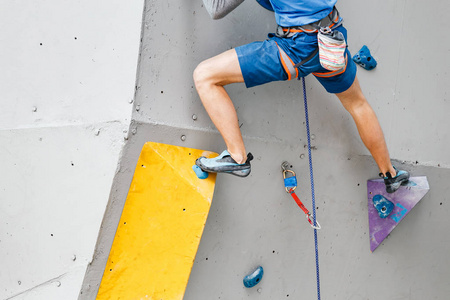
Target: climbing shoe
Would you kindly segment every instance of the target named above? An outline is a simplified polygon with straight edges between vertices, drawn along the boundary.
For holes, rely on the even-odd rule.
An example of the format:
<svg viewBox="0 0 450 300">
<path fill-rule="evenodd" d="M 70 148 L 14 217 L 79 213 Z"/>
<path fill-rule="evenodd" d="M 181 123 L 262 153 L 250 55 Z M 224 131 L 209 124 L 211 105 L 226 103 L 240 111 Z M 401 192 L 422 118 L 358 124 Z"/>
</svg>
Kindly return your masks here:
<svg viewBox="0 0 450 300">
<path fill-rule="evenodd" d="M 386 191 L 389 193 L 393 193 L 402 185 L 408 184 L 410 175 L 407 171 L 399 170 L 398 170 L 394 167 L 396 171 L 396 176 L 392 177 L 390 173 L 388 171 L 385 176 L 382 172 L 379 174 L 382 179 L 383 177 L 386 187 Z"/>
<path fill-rule="evenodd" d="M 231 156 L 227 150 L 225 150 L 218 156 L 214 158 L 207 158 L 203 156 L 197 159 L 195 163 L 199 167 L 205 172 L 222 173 L 228 173 L 237 176 L 241 177 L 245 177 L 249 175 L 251 171 L 251 167 L 250 162 L 253 158 L 253 154 L 248 153 L 246 162 L 243 164 L 238 164 Z"/>
</svg>

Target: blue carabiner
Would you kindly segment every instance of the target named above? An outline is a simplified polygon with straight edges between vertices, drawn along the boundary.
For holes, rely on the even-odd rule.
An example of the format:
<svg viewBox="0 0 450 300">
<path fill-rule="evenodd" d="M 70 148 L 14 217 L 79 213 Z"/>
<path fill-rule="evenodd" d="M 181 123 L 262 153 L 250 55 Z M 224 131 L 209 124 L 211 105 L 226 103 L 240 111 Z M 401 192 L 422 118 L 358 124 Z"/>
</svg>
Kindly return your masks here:
<svg viewBox="0 0 450 300">
<path fill-rule="evenodd" d="M 294 171 L 290 170 L 284 170 L 283 173 L 285 189 L 286 189 L 286 192 L 291 192 L 295 190 L 297 186 L 297 179 Z M 293 175 L 289 177 L 288 178 L 286 173 L 290 173 Z"/>
</svg>

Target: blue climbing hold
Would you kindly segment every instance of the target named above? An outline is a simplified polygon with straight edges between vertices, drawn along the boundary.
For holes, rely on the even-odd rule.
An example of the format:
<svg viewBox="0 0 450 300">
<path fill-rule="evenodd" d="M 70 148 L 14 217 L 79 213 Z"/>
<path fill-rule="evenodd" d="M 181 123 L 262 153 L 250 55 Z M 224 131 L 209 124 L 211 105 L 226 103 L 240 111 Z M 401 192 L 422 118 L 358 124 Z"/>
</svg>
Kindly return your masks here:
<svg viewBox="0 0 450 300">
<path fill-rule="evenodd" d="M 204 179 L 208 178 L 208 173 L 203 171 L 201 168 L 196 165 L 192 165 L 194 166 L 192 168 L 195 173 L 199 179 Z"/>
<path fill-rule="evenodd" d="M 243 282 L 245 287 L 248 288 L 254 287 L 256 285 L 262 280 L 263 274 L 264 272 L 262 267 L 260 265 L 257 269 L 250 274 L 244 277 Z"/>
<path fill-rule="evenodd" d="M 360 50 L 360 51 L 356 53 L 353 57 L 353 61 L 358 64 L 362 67 L 367 70 L 371 70 L 375 68 L 377 64 L 376 60 L 372 57 L 370 51 L 366 45 L 364 45 Z"/>
<path fill-rule="evenodd" d="M 373 202 L 374 206 L 378 212 L 380 218 L 385 218 L 391 214 L 391 213 L 394 208 L 394 203 L 389 200 L 384 197 L 384 196 L 378 194 L 373 197 Z"/>
</svg>

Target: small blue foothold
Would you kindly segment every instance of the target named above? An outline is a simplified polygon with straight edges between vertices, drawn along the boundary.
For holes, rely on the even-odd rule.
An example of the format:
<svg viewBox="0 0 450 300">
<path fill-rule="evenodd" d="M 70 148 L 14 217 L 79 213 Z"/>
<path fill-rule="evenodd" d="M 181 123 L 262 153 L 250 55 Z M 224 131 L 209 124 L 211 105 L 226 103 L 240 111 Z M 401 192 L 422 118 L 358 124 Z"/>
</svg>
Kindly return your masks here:
<svg viewBox="0 0 450 300">
<path fill-rule="evenodd" d="M 262 279 L 263 275 L 264 272 L 262 267 L 260 265 L 255 271 L 248 275 L 244 277 L 243 282 L 245 287 L 249 288 L 253 287 L 259 283 Z"/>
<path fill-rule="evenodd" d="M 378 212 L 380 218 L 386 218 L 391 213 L 394 208 L 394 204 L 389 200 L 384 197 L 384 196 L 378 194 L 373 197 L 373 202 L 374 206 Z"/>
<path fill-rule="evenodd" d="M 201 168 L 196 165 L 192 165 L 194 166 L 192 168 L 195 173 L 199 179 L 204 179 L 208 178 L 208 173 L 203 171 Z"/>
<path fill-rule="evenodd" d="M 372 57 L 370 51 L 366 45 L 364 45 L 360 50 L 360 51 L 355 54 L 352 58 L 354 62 L 358 64 L 362 67 L 367 70 L 371 70 L 375 68 L 377 64 L 376 60 Z"/>
</svg>

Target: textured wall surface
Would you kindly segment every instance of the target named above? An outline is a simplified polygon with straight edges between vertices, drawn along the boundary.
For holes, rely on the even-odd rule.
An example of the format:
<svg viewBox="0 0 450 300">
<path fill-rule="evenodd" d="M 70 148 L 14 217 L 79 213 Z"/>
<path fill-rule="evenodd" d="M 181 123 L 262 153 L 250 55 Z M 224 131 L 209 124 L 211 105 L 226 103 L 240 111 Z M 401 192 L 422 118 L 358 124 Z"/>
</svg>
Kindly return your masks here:
<svg viewBox="0 0 450 300">
<path fill-rule="evenodd" d="M 0 249 L 1 262 L 7 272 L 0 272 L 0 299 L 75 299 L 94 299 L 99 285 L 141 148 L 146 140 L 218 152 L 224 150 L 224 143 L 205 112 L 194 88 L 192 72 L 200 61 L 234 47 L 265 38 L 275 27 L 273 14 L 248 0 L 224 19 L 215 21 L 210 19 L 200 0 L 149 1 L 145 5 L 136 94 L 131 115 L 142 10 L 142 1 L 126 2 L 87 1 L 75 2 L 40 1 L 25 5 L 23 1 L 7 1 L 0 13 L 2 47 L 0 61 L 0 95 L 3 104 L 0 123 L 1 169 Z M 369 249 L 366 180 L 378 176 L 377 167 L 360 140 L 352 120 L 334 95 L 329 95 L 311 75 L 306 79 L 312 134 L 317 213 L 322 229 L 318 232 L 322 295 L 324 299 L 447 299 L 450 292 L 449 226 L 448 183 L 450 176 L 450 160 L 448 156 L 449 65 L 445 60 L 450 44 L 436 28 L 443 27 L 450 8 L 444 0 L 377 2 L 365 0 L 338 2 L 349 36 L 349 49 L 353 54 L 366 44 L 378 62 L 377 68 L 371 72 L 358 68 L 358 74 L 363 90 L 378 115 L 394 162 L 415 175 L 427 175 L 431 190 L 373 254 Z M 301 86 L 299 81 L 272 83 L 248 90 L 242 83 L 226 87 L 236 106 L 247 149 L 253 153 L 252 174 L 245 179 L 219 174 L 212 205 L 184 299 L 306 299 L 316 297 L 313 233 L 300 210 L 284 190 L 280 168 L 281 161 L 287 160 L 292 163 L 299 179 L 298 196 L 311 208 L 307 154 Z M 245 289 L 241 279 L 259 265 L 265 268 L 264 279 L 255 289 Z M 100 224 L 101 229 L 93 259 L 92 253 Z M 122 150 L 124 131 L 131 132 Z M 87 264 L 90 268 L 82 281 Z"/>
<path fill-rule="evenodd" d="M 377 167 L 360 140 L 353 122 L 334 95 L 328 95 L 313 77 L 306 78 L 314 149 L 313 156 L 315 175 L 317 212 L 322 228 L 319 232 L 319 248 L 322 296 L 327 299 L 445 299 L 450 293 L 446 280 L 450 275 L 448 253 L 450 239 L 447 233 L 449 209 L 447 203 L 450 160 L 445 150 L 448 146 L 449 110 L 448 64 L 438 58 L 448 54 L 449 42 L 445 40 L 437 47 L 439 31 L 429 31 L 424 24 L 443 25 L 449 7 L 442 1 L 431 2 L 403 1 L 381 3 L 370 1 L 342 1 L 339 6 L 349 33 L 349 47 L 353 54 L 366 44 L 380 64 L 371 72 L 358 68 L 358 75 L 364 91 L 379 117 L 393 158 L 396 164 L 416 175 L 427 175 L 432 189 L 373 254 L 369 249 L 366 180 L 377 177 Z M 299 180 L 298 194 L 311 209 L 308 164 L 305 155 L 306 134 L 300 81 L 273 83 L 247 90 L 242 83 L 226 87 L 236 106 L 247 148 L 255 157 L 252 174 L 245 179 L 224 175 L 218 175 L 214 199 L 188 286 L 185 299 L 306 299 L 316 297 L 313 234 L 302 213 L 284 190 L 280 169 L 281 162 L 286 159 L 293 164 Z M 263 40 L 275 27 L 273 15 L 252 1 L 246 1 L 227 17 L 217 21 L 210 20 L 200 0 L 155 2 L 147 1 L 137 94 L 133 118 L 136 132 L 125 149 L 131 163 L 127 179 L 131 177 L 141 147 L 146 140 L 221 152 L 225 146 L 203 109 L 193 86 L 192 71 L 199 62 L 230 48 L 256 40 Z M 265 268 L 264 278 L 257 288 L 245 289 L 241 280 L 259 264 Z M 123 201 L 128 187 L 116 189 L 116 196 Z"/>
<path fill-rule="evenodd" d="M 0 3 L 0 22 L 2 29 L 0 33 L 0 104 L 0 237 L 0 299 L 77 299 L 88 264 L 92 259 L 101 223 L 130 122 L 135 88 L 136 68 L 138 59 L 143 1 L 124 2 L 120 1 L 7 1 Z"/>
</svg>

